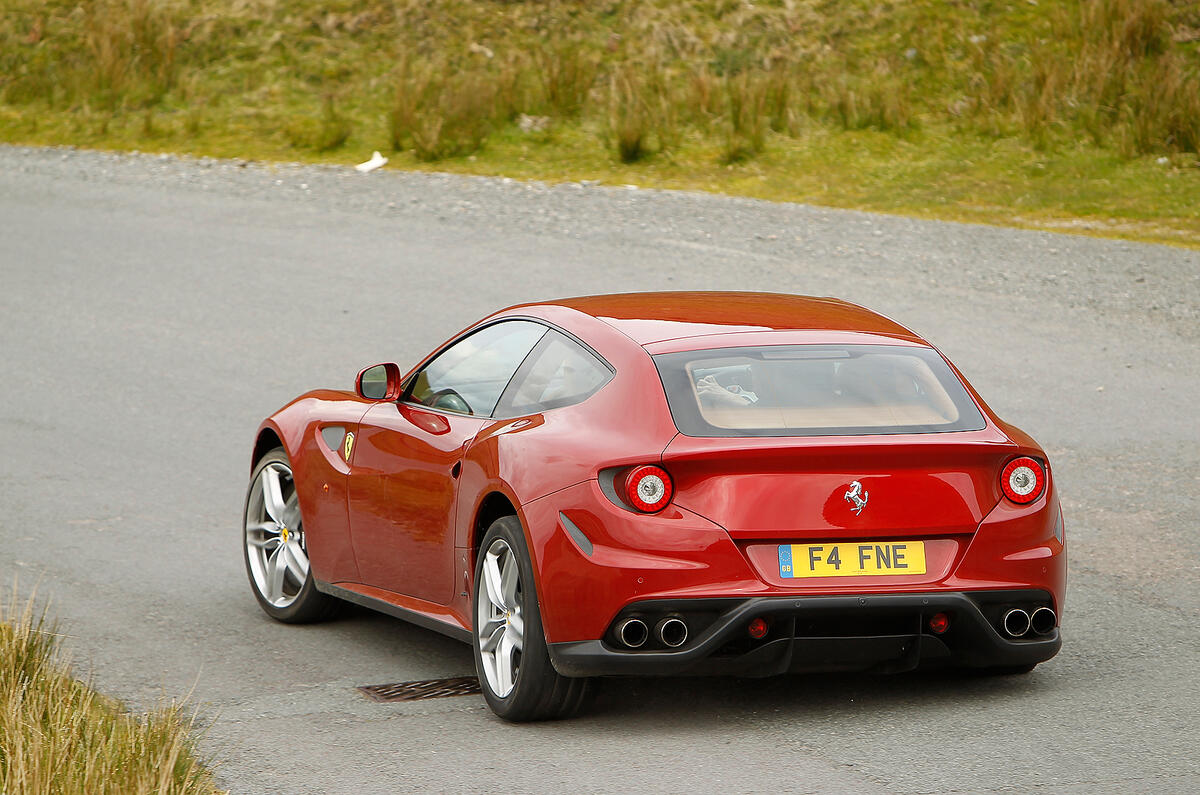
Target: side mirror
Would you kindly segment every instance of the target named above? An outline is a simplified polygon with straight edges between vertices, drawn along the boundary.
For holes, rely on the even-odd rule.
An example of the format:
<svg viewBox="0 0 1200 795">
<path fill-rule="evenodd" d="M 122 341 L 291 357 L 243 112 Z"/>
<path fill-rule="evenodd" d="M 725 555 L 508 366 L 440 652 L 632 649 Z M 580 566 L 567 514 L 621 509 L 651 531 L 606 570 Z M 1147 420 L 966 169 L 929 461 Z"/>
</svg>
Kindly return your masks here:
<svg viewBox="0 0 1200 795">
<path fill-rule="evenodd" d="M 371 400 L 388 401 L 398 400 L 402 394 L 400 368 L 394 363 L 385 363 L 366 368 L 359 372 L 356 378 L 356 392 L 362 398 Z"/>
</svg>

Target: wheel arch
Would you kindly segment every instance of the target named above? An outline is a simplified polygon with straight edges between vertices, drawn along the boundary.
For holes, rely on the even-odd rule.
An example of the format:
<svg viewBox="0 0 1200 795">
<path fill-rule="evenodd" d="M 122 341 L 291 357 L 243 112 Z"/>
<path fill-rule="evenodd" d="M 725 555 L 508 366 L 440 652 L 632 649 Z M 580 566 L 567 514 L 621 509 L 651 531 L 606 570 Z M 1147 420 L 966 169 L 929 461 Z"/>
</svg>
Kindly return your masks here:
<svg viewBox="0 0 1200 795">
<path fill-rule="evenodd" d="M 250 465 L 252 470 L 268 451 L 279 447 L 285 447 L 280 434 L 277 429 L 270 425 L 264 425 L 258 432 L 252 454 Z"/>
<path fill-rule="evenodd" d="M 477 552 L 485 534 L 493 522 L 505 516 L 513 516 L 518 518 L 524 528 L 524 522 L 520 518 L 520 514 L 514 501 L 506 494 L 498 490 L 491 490 L 481 501 L 476 511 L 471 528 L 470 547 L 471 562 L 473 566 Z"/>
</svg>

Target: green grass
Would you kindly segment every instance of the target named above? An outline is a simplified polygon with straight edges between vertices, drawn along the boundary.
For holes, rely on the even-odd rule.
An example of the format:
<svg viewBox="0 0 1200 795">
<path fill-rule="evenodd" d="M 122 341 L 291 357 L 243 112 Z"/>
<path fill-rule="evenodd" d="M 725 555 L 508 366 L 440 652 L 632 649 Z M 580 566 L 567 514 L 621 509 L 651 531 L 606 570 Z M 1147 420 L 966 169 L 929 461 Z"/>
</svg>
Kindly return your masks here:
<svg viewBox="0 0 1200 795">
<path fill-rule="evenodd" d="M 600 0 L 396 0 L 0 0 L 0 141 L 178 152 L 253 159 L 353 163 L 380 149 L 394 166 L 554 180 L 584 179 L 703 190 L 943 218 L 1020 225 L 1200 246 L 1200 3 L 1166 0 L 875 0 Z"/>
<path fill-rule="evenodd" d="M 175 701 L 143 716 L 135 715 L 71 677 L 69 666 L 60 649 L 56 628 L 34 609 L 33 602 L 19 603 L 15 591 L 7 608 L 0 602 L 0 792 L 16 795 L 27 793 L 62 793 L 66 795 L 139 795 L 153 793 L 184 795 L 216 795 L 218 791 L 194 750 L 194 719 Z"/>
</svg>

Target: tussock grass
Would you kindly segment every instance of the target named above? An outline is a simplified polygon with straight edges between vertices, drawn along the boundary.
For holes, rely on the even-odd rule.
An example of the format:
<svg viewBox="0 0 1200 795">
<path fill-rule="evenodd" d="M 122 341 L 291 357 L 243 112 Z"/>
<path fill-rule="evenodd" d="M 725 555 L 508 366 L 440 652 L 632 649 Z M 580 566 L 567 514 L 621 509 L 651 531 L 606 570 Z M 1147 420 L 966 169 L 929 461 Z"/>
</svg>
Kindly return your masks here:
<svg viewBox="0 0 1200 795">
<path fill-rule="evenodd" d="M 725 78 L 725 88 L 727 97 L 725 138 L 721 161 L 730 164 L 746 160 L 761 152 L 765 148 L 768 123 L 766 112 L 768 80 L 765 75 L 755 72 L 744 72 Z"/>
<path fill-rule="evenodd" d="M 649 155 L 652 126 L 652 107 L 645 88 L 634 71 L 630 69 L 619 69 L 610 76 L 608 130 L 618 157 L 623 163 L 634 163 Z"/>
<path fill-rule="evenodd" d="M 1084 0 L 1058 8 L 1046 21 L 1047 35 L 1020 47 L 992 43 L 977 48 L 972 61 L 979 74 L 972 81 L 971 107 L 983 130 L 998 135 L 1015 129 L 1042 149 L 1050 149 L 1075 135 L 1086 134 L 1098 146 L 1110 146 L 1126 157 L 1169 152 L 1200 152 L 1200 63 L 1195 46 L 1180 46 L 1200 38 L 1184 21 L 1200 17 L 1200 6 L 1180 3 L 1178 9 L 1166 0 Z"/>
<path fill-rule="evenodd" d="M 599 73 L 598 58 L 589 52 L 586 42 L 576 37 L 551 37 L 541 46 L 534 49 L 535 56 L 532 63 L 542 85 L 546 110 L 560 116 L 570 118 L 578 115 L 583 109 L 589 98 Z"/>
<path fill-rule="evenodd" d="M 507 114 L 500 99 L 511 94 L 493 72 L 477 67 L 457 71 L 444 62 L 419 62 L 413 66 L 405 61 L 398 76 L 389 120 L 391 143 L 394 150 L 412 149 L 419 159 L 429 161 L 469 154 L 479 150 L 498 117 Z"/>
<path fill-rule="evenodd" d="M 57 628 L 30 600 L 20 603 L 15 586 L 7 607 L 0 601 L 0 791 L 13 795 L 28 793 L 64 793 L 70 795 L 128 795 L 146 793 L 209 794 L 218 792 L 196 755 L 193 742 L 195 717 L 174 701 L 145 716 L 130 715 L 118 704 L 71 677 L 68 661 L 59 647 Z"/>
<path fill-rule="evenodd" d="M 681 133 L 678 101 L 672 94 L 672 88 L 660 66 L 644 71 L 626 63 L 610 73 L 607 101 L 608 109 L 606 132 L 608 141 L 621 163 L 632 164 L 656 154 L 668 153 L 681 144 Z"/>
<path fill-rule="evenodd" d="M 320 116 L 314 117 L 299 117 L 288 124 L 286 130 L 288 138 L 292 145 L 300 149 L 308 149 L 319 153 L 332 151 L 341 147 L 351 135 L 353 126 L 337 109 L 333 96 L 325 96 Z M 154 136 L 147 130 L 144 134 L 150 139 Z M 147 120 L 146 127 L 151 124 Z"/>
<path fill-rule="evenodd" d="M 0 5 L 0 140 L 95 143 L 128 148 L 146 144 L 221 153 L 238 142 L 244 154 L 321 160 L 390 147 L 397 165 L 475 159 L 497 172 L 523 173 L 534 160 L 562 164 L 569 173 L 591 173 L 604 156 L 614 167 L 675 167 L 709 175 L 807 157 L 815 142 L 886 135 L 895 140 L 890 156 L 908 156 L 911 175 L 946 151 L 985 149 L 1008 158 L 1007 174 L 1027 173 L 1031 161 L 1094 152 L 1098 172 L 1139 169 L 1121 164 L 1168 155 L 1190 191 L 1200 191 L 1200 5 L 1179 0 L 1041 0 L 1037 3 L 923 0 L 781 0 L 753 3 L 730 0 L 42 0 L 1 0 Z M 1077 211 L 1125 214 L 1117 204 L 1088 196 Z M 1045 195 L 1044 205 L 1064 212 L 1044 178 L 1020 195 Z M 837 165 L 847 183 L 864 176 L 854 161 Z M 952 174 L 927 174 L 930 184 L 944 184 Z M 746 191 L 727 180 L 719 188 Z M 531 128 L 521 118 L 544 119 Z"/>
<path fill-rule="evenodd" d="M 1042 147 L 1066 143 L 1080 133 L 1127 156 L 1200 150 L 1200 64 L 1198 4 L 1157 0 L 1046 0 L 1044 8 L 972 3 L 950 6 L 930 0 L 807 0 L 754 4 L 711 0 L 593 3 L 576 0 L 495 3 L 482 0 L 410 0 L 324 3 L 313 0 L 7 0 L 0 12 L 0 97 L 9 107 L 118 114 L 150 109 L 167 112 L 215 101 L 219 93 L 245 117 L 286 116 L 287 141 L 297 150 L 334 151 L 348 141 L 358 121 L 340 113 L 331 97 L 356 96 L 345 113 L 388 118 L 394 145 L 432 160 L 476 152 L 490 134 L 522 113 L 566 120 L 611 121 L 614 95 L 627 128 L 639 119 L 674 119 L 696 135 L 723 142 L 721 161 L 751 158 L 766 147 L 761 118 L 773 133 L 793 136 L 808 123 L 903 133 L 922 120 L 947 123 L 966 114 L 984 134 L 1020 136 Z M 629 163 L 627 150 L 617 145 L 614 154 Z"/>
</svg>

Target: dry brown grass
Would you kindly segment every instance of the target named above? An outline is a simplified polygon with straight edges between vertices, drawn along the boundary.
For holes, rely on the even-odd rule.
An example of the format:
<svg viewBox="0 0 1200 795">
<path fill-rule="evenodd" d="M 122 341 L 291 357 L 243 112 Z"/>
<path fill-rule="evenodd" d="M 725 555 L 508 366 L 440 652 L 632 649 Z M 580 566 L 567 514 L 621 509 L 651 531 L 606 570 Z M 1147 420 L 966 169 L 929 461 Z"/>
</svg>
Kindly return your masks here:
<svg viewBox="0 0 1200 795">
<path fill-rule="evenodd" d="M 769 77 L 765 74 L 755 71 L 742 73 L 725 78 L 724 85 L 727 98 L 725 136 L 722 154 L 722 161 L 729 164 L 746 160 L 762 152 L 765 147 L 769 121 L 766 114 Z"/>
<path fill-rule="evenodd" d="M 886 132 L 907 131 L 915 122 L 907 83 L 892 73 L 888 67 L 881 66 L 867 79 L 859 78 L 850 73 L 840 73 L 827 79 L 825 93 L 829 114 L 845 130 L 874 129 Z"/>
<path fill-rule="evenodd" d="M 646 91 L 638 76 L 632 69 L 625 68 L 614 71 L 609 80 L 607 132 L 619 160 L 624 163 L 636 162 L 651 154 L 652 112 L 651 104 L 646 95 Z"/>
<path fill-rule="evenodd" d="M 925 117 L 970 118 L 976 129 L 995 136 L 1018 134 L 1044 149 L 1081 131 L 1100 146 L 1111 145 L 1130 156 L 1159 151 L 1196 150 L 1196 66 L 1172 44 L 1172 17 L 1167 0 L 1082 0 L 1062 3 L 1046 13 L 1053 36 L 1036 38 L 966 37 L 937 27 L 905 57 L 895 50 L 868 58 L 844 46 L 850 27 L 822 21 L 807 2 L 767 8 L 738 3 L 612 4 L 605 13 L 576 3 L 506 4 L 494 14 L 508 23 L 507 33 L 535 32 L 517 53 L 508 53 L 507 68 L 482 70 L 475 90 L 483 96 L 510 96 L 506 112 L 488 108 L 486 99 L 467 104 L 450 86 L 416 103 L 431 107 L 445 103 L 445 90 L 461 113 L 442 108 L 426 121 L 429 140 L 440 127 L 469 127 L 460 144 L 417 146 L 409 132 L 396 145 L 415 148 L 424 160 L 468 152 L 482 145 L 490 118 L 492 131 L 521 112 L 544 113 L 560 121 L 600 114 L 604 136 L 617 159 L 628 164 L 669 149 L 686 133 L 719 138 L 720 162 L 733 163 L 753 158 L 764 150 L 771 134 L 795 137 L 813 123 L 828 123 L 847 131 L 870 129 L 905 135 Z M 928 88 L 931 70 L 961 70 L 966 98 L 941 100 Z M 404 18 L 413 23 L 412 41 L 435 34 L 438 15 L 429 4 L 411 0 Z M 871 24 L 883 25 L 898 7 L 887 3 L 865 10 Z M 610 22 L 609 34 L 580 24 L 591 13 Z M 825 24 L 824 39 L 804 39 L 805 31 Z M 482 36 L 501 56 L 507 41 Z M 952 51 L 962 45 L 967 61 L 960 68 Z"/>
<path fill-rule="evenodd" d="M 330 152 L 366 136 L 427 161 L 473 154 L 495 135 L 511 136 L 521 114 L 550 119 L 548 130 L 586 130 L 620 162 L 676 151 L 681 141 L 697 143 L 723 164 L 747 159 L 815 131 L 878 131 L 903 137 L 938 126 L 962 134 L 1020 138 L 1047 150 L 1083 140 L 1129 157 L 1200 150 L 1200 47 L 1190 32 L 1200 29 L 1200 4 L 1167 0 L 1041 0 L 1040 4 L 958 3 L 923 0 L 791 0 L 759 4 L 720 0 L 538 0 L 269 0 L 6 0 L 0 11 L 0 104 L 39 124 L 45 110 L 106 134 L 111 120 L 176 114 L 175 127 L 147 117 L 146 138 L 171 131 L 251 130 L 303 152 Z"/>
<path fill-rule="evenodd" d="M 599 71 L 598 58 L 589 52 L 585 41 L 574 37 L 549 40 L 534 51 L 534 70 L 541 83 L 547 110 L 554 115 L 568 118 L 578 115 L 586 104 L 596 82 Z"/>
<path fill-rule="evenodd" d="M 180 8 L 177 4 L 152 0 L 85 0 L 80 6 L 83 17 L 85 56 L 91 68 L 83 73 L 89 78 L 77 90 L 94 95 L 103 106 L 110 108 L 121 106 L 143 108 L 158 102 L 174 85 L 177 74 L 177 51 L 182 37 Z"/>
<path fill-rule="evenodd" d="M 968 106 L 982 130 L 999 135 L 1014 127 L 1043 149 L 1082 133 L 1098 146 L 1112 145 L 1129 157 L 1162 152 L 1200 152 L 1200 62 L 1194 54 L 1173 46 L 1172 5 L 1166 0 L 1083 0 L 1052 15 L 1051 35 L 1026 48 L 1000 48 L 991 40 L 975 48 L 973 59 L 978 73 L 970 82 Z"/>
<path fill-rule="evenodd" d="M 201 765 L 194 749 L 195 716 L 174 700 L 145 716 L 134 715 L 70 676 L 69 662 L 60 650 L 57 627 L 35 608 L 33 598 L 21 603 L 15 586 L 7 608 L 0 602 L 0 791 L 12 795 L 28 793 L 63 793 L 67 795 L 136 795 L 153 793 L 206 794 L 218 793 L 208 772 Z"/>
<path fill-rule="evenodd" d="M 667 154 L 679 146 L 682 133 L 680 99 L 673 93 L 676 89 L 660 63 L 647 68 L 639 68 L 632 64 L 622 64 L 612 69 L 608 77 L 607 110 L 604 127 L 604 134 L 616 156 L 622 163 L 633 163 L 656 154 Z"/>
</svg>

